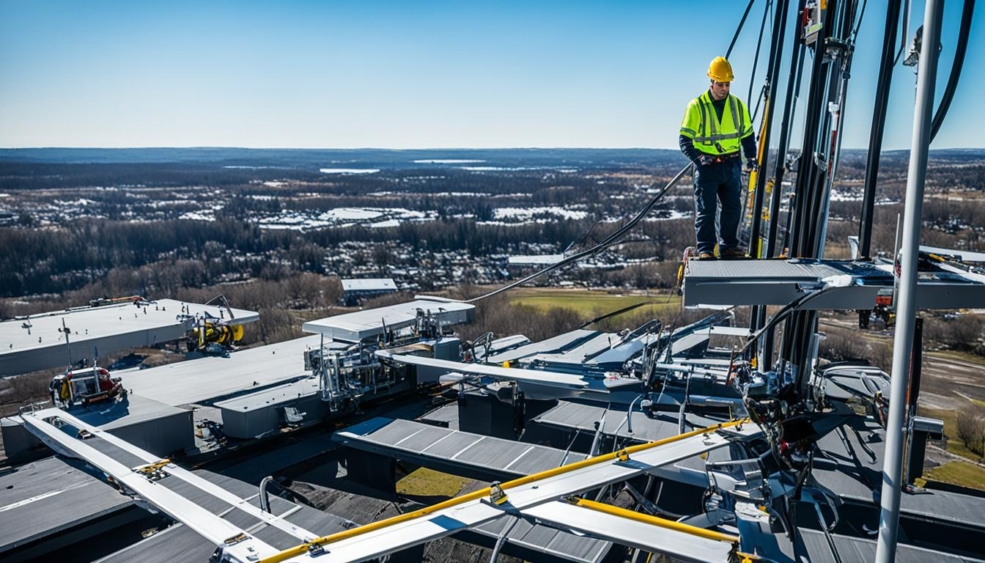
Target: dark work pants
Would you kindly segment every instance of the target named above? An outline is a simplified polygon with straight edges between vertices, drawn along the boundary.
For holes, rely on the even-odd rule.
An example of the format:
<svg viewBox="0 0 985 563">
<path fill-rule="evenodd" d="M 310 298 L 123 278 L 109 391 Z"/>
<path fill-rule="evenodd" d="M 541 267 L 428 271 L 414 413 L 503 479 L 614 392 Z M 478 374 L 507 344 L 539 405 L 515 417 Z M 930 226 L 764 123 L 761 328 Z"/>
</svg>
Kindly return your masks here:
<svg viewBox="0 0 985 563">
<path fill-rule="evenodd" d="M 734 159 L 728 162 L 711 164 L 705 166 L 695 165 L 694 186 L 696 213 L 695 222 L 696 245 L 699 253 L 704 252 L 713 253 L 718 237 L 716 237 L 716 210 L 718 202 L 721 201 L 720 232 L 720 249 L 739 247 L 737 232 L 741 214 L 741 159 Z"/>
</svg>

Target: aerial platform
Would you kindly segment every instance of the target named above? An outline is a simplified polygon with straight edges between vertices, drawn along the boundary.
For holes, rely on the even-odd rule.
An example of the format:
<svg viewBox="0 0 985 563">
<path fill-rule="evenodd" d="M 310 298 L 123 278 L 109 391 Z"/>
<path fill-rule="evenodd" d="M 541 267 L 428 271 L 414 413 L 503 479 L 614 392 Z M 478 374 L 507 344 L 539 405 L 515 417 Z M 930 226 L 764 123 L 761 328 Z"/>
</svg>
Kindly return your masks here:
<svg viewBox="0 0 985 563">
<path fill-rule="evenodd" d="M 787 260 L 731 260 L 705 261 L 691 260 L 686 265 L 683 287 L 685 306 L 762 305 L 786 305 L 810 293 L 824 291 L 818 297 L 805 301 L 802 310 L 836 310 L 873 309 L 879 289 L 893 288 L 892 265 L 863 262 L 791 259 Z M 916 308 L 921 309 L 948 309 L 985 306 L 985 283 L 980 275 L 948 271 L 920 272 L 916 294 Z"/>
<path fill-rule="evenodd" d="M 77 307 L 63 311 L 17 318 L 0 322 L 0 377 L 17 375 L 55 367 L 64 367 L 85 358 L 92 358 L 96 349 L 103 355 L 116 351 L 135 347 L 150 346 L 182 338 L 190 328 L 183 322 L 178 320 L 179 315 L 196 315 L 201 313 L 236 324 L 252 323 L 259 319 L 258 313 L 240 309 L 231 309 L 234 320 L 230 319 L 224 307 L 186 303 L 169 299 L 152 301 L 129 301 L 98 306 Z"/>
</svg>

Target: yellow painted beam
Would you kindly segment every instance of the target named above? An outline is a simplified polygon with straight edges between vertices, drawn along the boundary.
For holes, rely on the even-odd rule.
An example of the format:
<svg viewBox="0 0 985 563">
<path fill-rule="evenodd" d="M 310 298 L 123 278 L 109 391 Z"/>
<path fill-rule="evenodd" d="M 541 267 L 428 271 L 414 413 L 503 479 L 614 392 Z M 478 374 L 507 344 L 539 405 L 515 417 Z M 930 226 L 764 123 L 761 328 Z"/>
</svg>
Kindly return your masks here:
<svg viewBox="0 0 985 563">
<path fill-rule="evenodd" d="M 307 553 L 310 546 L 320 546 L 354 537 L 428 515 L 438 511 L 489 496 L 492 489 L 488 487 L 477 491 L 441 502 L 431 506 L 326 536 L 320 537 L 261 560 L 260 563 L 278 563 Z M 621 455 L 629 455 L 692 437 L 739 425 L 749 419 L 723 423 L 648 443 L 634 446 L 615 452 L 590 458 L 577 462 L 522 477 L 502 484 L 501 489 L 505 490 L 559 475 L 583 468 L 617 459 Z"/>
<path fill-rule="evenodd" d="M 716 541 L 735 543 L 739 542 L 739 537 L 662 518 L 585 499 L 579 498 L 570 500 L 573 505 L 586 508 L 607 514 L 688 534 Z"/>
</svg>

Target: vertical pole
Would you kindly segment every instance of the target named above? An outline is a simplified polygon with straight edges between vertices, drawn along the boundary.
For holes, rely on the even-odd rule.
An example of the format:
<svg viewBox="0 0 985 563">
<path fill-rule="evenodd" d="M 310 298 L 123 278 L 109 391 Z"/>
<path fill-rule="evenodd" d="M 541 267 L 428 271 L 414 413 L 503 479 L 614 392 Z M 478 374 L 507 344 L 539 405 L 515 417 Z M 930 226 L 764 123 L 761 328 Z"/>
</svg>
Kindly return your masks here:
<svg viewBox="0 0 985 563">
<path fill-rule="evenodd" d="M 905 207 L 899 288 L 899 302 L 895 335 L 887 437 L 882 482 L 880 523 L 876 559 L 880 563 L 891 563 L 895 560 L 902 481 L 903 427 L 906 408 L 907 374 L 914 332 L 917 271 L 917 258 L 924 186 L 929 148 L 943 4 L 943 0 L 926 0 L 922 53 L 920 57 Z"/>
</svg>

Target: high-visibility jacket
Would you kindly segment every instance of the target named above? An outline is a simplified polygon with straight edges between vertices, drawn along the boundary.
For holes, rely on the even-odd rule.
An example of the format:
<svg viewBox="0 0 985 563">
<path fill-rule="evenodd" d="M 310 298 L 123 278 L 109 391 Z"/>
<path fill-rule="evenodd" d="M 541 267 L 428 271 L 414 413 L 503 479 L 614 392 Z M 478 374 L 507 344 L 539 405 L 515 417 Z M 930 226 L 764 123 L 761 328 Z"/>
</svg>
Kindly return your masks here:
<svg viewBox="0 0 985 563">
<path fill-rule="evenodd" d="M 679 134 L 693 140 L 694 147 L 703 153 L 715 156 L 737 154 L 741 147 L 741 139 L 753 135 L 752 122 L 746 105 L 738 98 L 729 93 L 720 122 L 709 91 L 708 90 L 688 104 Z"/>
</svg>

